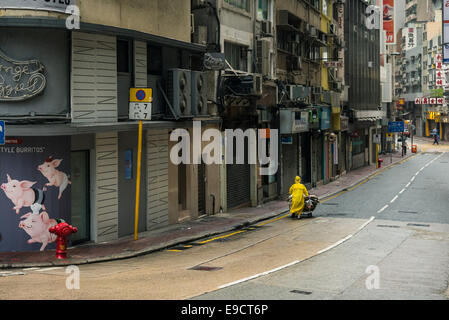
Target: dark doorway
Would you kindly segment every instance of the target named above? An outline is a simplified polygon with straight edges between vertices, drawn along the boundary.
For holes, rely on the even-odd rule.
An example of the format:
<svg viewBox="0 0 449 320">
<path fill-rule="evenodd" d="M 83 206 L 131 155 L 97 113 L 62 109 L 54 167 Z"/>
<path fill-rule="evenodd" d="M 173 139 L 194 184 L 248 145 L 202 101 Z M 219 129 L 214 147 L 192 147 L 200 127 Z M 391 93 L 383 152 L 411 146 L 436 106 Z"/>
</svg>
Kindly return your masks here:
<svg viewBox="0 0 449 320">
<path fill-rule="evenodd" d="M 75 151 L 71 152 L 71 205 L 72 219 L 71 221 L 72 225 L 77 227 L 78 232 L 72 235 L 72 243 L 76 244 L 90 240 L 90 187 L 89 150 L 83 151 Z"/>
</svg>

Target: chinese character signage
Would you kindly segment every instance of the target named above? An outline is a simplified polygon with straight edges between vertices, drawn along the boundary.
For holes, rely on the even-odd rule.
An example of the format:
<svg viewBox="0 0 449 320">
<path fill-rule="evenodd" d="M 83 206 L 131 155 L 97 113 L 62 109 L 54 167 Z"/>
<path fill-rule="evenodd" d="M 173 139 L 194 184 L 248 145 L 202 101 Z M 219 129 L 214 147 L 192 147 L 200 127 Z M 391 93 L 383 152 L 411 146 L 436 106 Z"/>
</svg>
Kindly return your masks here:
<svg viewBox="0 0 449 320">
<path fill-rule="evenodd" d="M 383 28 L 386 34 L 386 44 L 395 44 L 395 34 L 394 5 L 394 0 L 383 0 Z"/>
<path fill-rule="evenodd" d="M 402 29 L 402 37 L 406 39 L 403 40 L 405 40 L 406 50 L 409 50 L 415 48 L 417 43 L 417 36 L 416 29 L 411 27 L 412 28 L 410 28 L 407 27 Z"/>
<path fill-rule="evenodd" d="M 443 3 L 443 63 L 449 63 L 449 0 L 444 0 Z"/>
</svg>

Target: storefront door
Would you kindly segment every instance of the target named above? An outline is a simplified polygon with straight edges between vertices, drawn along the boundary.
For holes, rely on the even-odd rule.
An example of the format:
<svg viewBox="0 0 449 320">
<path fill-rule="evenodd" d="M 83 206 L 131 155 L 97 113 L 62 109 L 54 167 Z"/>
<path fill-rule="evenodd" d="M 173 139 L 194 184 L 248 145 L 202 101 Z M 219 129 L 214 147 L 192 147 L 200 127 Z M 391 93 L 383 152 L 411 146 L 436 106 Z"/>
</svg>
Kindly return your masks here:
<svg viewBox="0 0 449 320">
<path fill-rule="evenodd" d="M 72 225 L 77 227 L 78 232 L 72 235 L 72 243 L 76 244 L 77 243 L 88 241 L 90 240 L 90 205 L 89 164 L 89 150 L 83 151 L 75 151 L 71 152 L 71 197 Z"/>
</svg>

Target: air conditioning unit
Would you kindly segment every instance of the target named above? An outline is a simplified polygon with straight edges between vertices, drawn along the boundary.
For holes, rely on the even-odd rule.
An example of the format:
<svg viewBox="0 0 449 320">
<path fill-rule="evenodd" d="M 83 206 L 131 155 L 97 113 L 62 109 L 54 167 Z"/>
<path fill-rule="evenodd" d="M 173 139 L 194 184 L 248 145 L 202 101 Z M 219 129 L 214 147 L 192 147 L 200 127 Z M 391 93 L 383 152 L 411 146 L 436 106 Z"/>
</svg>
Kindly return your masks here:
<svg viewBox="0 0 449 320">
<path fill-rule="evenodd" d="M 272 35 L 272 22 L 270 21 L 265 21 L 265 20 L 261 22 L 261 28 L 262 34 L 268 35 Z"/>
<path fill-rule="evenodd" d="M 318 35 L 317 29 L 314 27 L 310 27 L 310 35 L 313 37 L 317 37 Z"/>
<path fill-rule="evenodd" d="M 291 101 L 297 100 L 308 101 L 310 91 L 310 87 L 305 87 L 301 85 L 287 85 L 286 88 Z"/>
<path fill-rule="evenodd" d="M 168 69 L 167 86 L 167 91 L 168 99 L 174 110 L 177 115 L 182 118 L 192 117 L 191 96 L 191 71 L 182 69 Z"/>
<path fill-rule="evenodd" d="M 193 115 L 197 116 L 201 116 L 208 115 L 207 96 L 207 81 L 205 72 L 195 71 L 191 71 L 191 83 L 192 87 L 191 96 L 192 111 Z"/>
<path fill-rule="evenodd" d="M 262 39 L 257 41 L 257 64 L 258 72 L 267 77 L 270 73 L 270 50 L 271 44 L 270 40 Z"/>
</svg>

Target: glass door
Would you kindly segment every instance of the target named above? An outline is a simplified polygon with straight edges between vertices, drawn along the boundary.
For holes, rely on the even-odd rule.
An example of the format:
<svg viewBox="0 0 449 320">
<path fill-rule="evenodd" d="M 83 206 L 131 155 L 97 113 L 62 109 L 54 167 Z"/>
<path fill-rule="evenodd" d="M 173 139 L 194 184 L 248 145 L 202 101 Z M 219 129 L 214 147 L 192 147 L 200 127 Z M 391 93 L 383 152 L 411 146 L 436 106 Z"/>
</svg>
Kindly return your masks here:
<svg viewBox="0 0 449 320">
<path fill-rule="evenodd" d="M 71 175 L 71 197 L 72 225 L 78 228 L 78 232 L 72 235 L 72 243 L 76 244 L 90 240 L 90 206 L 89 163 L 89 150 L 84 151 L 73 151 L 71 154 L 71 166 L 72 170 Z"/>
</svg>

